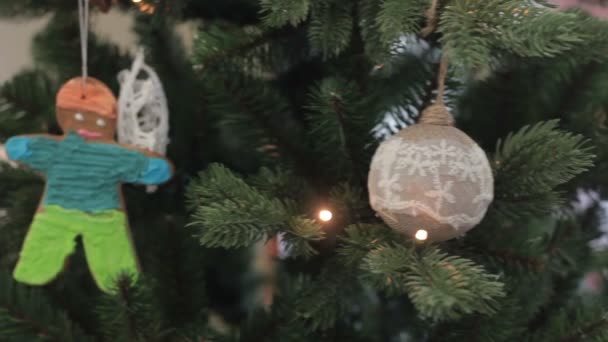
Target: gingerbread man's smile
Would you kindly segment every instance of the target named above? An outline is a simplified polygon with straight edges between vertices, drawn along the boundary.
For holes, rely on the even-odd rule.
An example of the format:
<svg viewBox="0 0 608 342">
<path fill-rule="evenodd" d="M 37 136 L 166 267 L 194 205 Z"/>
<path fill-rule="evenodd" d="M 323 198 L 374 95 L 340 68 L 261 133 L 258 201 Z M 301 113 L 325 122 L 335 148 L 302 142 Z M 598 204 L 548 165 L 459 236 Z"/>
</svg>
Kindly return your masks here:
<svg viewBox="0 0 608 342">
<path fill-rule="evenodd" d="M 98 132 L 92 131 L 85 129 L 79 129 L 78 128 L 77 133 L 84 138 L 99 138 L 103 136 L 102 134 Z"/>
</svg>

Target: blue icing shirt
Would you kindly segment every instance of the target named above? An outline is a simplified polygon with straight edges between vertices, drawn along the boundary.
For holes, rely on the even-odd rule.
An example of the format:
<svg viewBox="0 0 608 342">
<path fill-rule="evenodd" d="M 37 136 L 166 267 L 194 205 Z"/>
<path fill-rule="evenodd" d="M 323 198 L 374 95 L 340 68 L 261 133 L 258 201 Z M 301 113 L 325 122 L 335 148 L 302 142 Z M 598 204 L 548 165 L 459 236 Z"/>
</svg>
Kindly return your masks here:
<svg viewBox="0 0 608 342">
<path fill-rule="evenodd" d="M 12 137 L 6 143 L 6 150 L 10 159 L 24 163 L 34 169 L 46 174 L 47 182 L 46 191 L 43 203 L 47 205 L 57 205 L 67 209 L 76 209 L 89 212 L 121 208 L 119 188 L 119 184 L 125 182 L 149 184 L 159 184 L 169 179 L 171 175 L 171 169 L 167 161 L 163 159 L 148 157 L 143 153 L 117 145 L 104 143 L 88 143 L 76 133 L 70 132 L 63 140 L 57 140 L 46 137 Z"/>
</svg>

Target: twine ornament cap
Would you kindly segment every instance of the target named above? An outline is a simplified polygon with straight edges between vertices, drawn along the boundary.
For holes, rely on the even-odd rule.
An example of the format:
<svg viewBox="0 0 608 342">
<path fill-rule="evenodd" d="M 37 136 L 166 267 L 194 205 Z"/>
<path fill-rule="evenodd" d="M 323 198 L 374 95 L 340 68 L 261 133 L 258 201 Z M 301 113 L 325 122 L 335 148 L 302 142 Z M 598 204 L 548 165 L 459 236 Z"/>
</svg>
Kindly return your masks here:
<svg viewBox="0 0 608 342">
<path fill-rule="evenodd" d="M 443 103 L 439 104 L 434 104 L 428 107 L 422 112 L 419 124 L 426 124 L 444 126 L 454 126 L 454 118 Z"/>
</svg>

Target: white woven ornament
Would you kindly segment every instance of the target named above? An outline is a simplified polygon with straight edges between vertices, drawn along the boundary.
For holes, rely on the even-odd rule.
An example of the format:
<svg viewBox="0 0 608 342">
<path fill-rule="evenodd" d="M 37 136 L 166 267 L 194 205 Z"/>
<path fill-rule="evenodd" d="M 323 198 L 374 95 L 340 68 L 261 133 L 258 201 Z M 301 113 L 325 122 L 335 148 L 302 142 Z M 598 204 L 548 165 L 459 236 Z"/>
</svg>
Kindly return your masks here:
<svg viewBox="0 0 608 342">
<path fill-rule="evenodd" d="M 155 71 L 144 63 L 144 51 L 140 49 L 137 54 L 130 69 L 123 70 L 117 75 L 121 87 L 118 102 L 118 112 L 117 133 L 118 143 L 131 145 L 151 151 L 164 156 L 166 152 L 166 147 L 169 141 L 168 134 L 169 128 L 167 100 L 161 83 Z M 154 191 L 155 187 L 148 187 L 148 191 Z"/>
<path fill-rule="evenodd" d="M 441 241 L 460 236 L 480 222 L 493 198 L 493 175 L 485 153 L 477 144 L 464 133 L 451 125 L 451 115 L 442 104 L 432 106 L 425 111 L 420 123 L 406 128 L 380 145 L 373 158 L 368 180 L 368 185 L 371 206 L 389 226 L 418 240 Z"/>
</svg>

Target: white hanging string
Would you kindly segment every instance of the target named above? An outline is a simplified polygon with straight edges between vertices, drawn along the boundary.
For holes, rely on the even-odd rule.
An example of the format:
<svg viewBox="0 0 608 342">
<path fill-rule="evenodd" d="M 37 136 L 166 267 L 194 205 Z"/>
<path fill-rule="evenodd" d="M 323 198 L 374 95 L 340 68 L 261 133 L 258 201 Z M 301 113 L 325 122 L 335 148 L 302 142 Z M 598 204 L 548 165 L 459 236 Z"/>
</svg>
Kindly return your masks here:
<svg viewBox="0 0 608 342">
<path fill-rule="evenodd" d="M 82 81 L 81 85 L 82 89 L 82 96 L 85 97 L 84 88 L 88 74 L 87 66 L 88 40 L 89 16 L 89 0 L 77 0 L 78 2 L 79 19 L 80 39 L 81 50 L 82 68 Z"/>
</svg>

